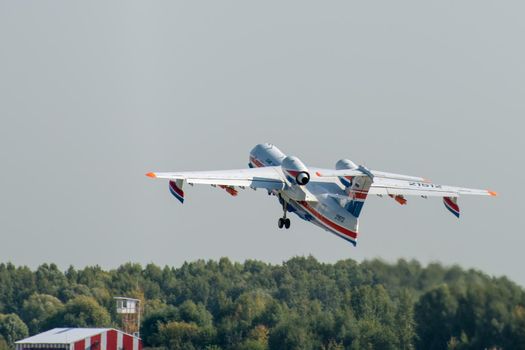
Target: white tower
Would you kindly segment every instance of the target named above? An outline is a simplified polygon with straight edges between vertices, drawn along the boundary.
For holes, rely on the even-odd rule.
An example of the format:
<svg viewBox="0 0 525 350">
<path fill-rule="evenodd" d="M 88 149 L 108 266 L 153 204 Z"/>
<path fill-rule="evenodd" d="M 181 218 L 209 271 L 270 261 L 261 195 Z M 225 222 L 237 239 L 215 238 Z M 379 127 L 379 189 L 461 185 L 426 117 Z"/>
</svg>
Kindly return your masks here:
<svg viewBox="0 0 525 350">
<path fill-rule="evenodd" d="M 121 317 L 122 324 L 124 332 L 140 337 L 140 300 L 132 298 L 124 297 L 115 297 L 116 302 L 117 312 Z"/>
</svg>

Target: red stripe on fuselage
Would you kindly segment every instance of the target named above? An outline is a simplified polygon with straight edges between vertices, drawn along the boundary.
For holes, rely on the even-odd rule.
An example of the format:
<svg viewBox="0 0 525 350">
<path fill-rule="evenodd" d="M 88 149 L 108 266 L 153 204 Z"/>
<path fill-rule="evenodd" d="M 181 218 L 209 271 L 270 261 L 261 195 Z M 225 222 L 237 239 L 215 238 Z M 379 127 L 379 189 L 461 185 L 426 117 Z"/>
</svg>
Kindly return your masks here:
<svg viewBox="0 0 525 350">
<path fill-rule="evenodd" d="M 336 224 L 318 212 L 305 201 L 300 201 L 296 202 L 298 203 L 307 211 L 315 217 L 320 221 L 334 230 L 345 235 L 351 237 L 354 241 L 357 237 L 357 233 L 347 229 L 341 226 Z"/>
<path fill-rule="evenodd" d="M 347 229 L 334 223 L 325 217 L 314 209 L 308 203 L 304 201 L 296 201 L 301 206 L 308 212 L 321 222 L 328 226 L 332 229 L 349 237 L 354 241 L 357 237 L 357 233 Z M 252 162 L 258 167 L 262 167 L 265 166 L 254 157 L 251 157 Z M 365 197 L 366 199 L 366 192 Z"/>
</svg>

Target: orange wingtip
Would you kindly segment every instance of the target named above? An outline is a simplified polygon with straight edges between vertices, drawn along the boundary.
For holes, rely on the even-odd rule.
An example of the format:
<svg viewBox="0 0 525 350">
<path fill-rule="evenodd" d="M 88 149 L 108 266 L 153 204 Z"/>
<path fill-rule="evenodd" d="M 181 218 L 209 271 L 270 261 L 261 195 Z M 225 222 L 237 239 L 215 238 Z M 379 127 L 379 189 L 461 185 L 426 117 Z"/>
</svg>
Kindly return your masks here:
<svg viewBox="0 0 525 350">
<path fill-rule="evenodd" d="M 152 178 L 156 178 L 156 174 L 152 172 L 150 172 L 145 175 Z"/>
<path fill-rule="evenodd" d="M 490 196 L 496 196 L 499 194 L 497 192 L 489 190 L 487 190 Z"/>
</svg>

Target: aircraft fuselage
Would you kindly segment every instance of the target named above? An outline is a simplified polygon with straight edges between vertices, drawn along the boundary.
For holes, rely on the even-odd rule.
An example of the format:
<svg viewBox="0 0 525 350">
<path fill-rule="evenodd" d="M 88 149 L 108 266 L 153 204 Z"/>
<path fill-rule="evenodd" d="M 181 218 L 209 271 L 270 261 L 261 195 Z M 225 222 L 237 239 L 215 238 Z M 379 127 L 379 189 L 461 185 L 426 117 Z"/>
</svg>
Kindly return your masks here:
<svg viewBox="0 0 525 350">
<path fill-rule="evenodd" d="M 305 185 L 300 185 L 296 183 L 290 175 L 283 171 L 288 183 L 282 190 L 273 190 L 268 192 L 277 196 L 281 204 L 286 201 L 286 210 L 295 214 L 301 218 L 337 235 L 355 245 L 357 236 L 358 226 L 358 219 L 341 204 L 341 199 L 335 198 L 334 194 L 343 198 L 348 196 L 345 191 L 343 186 L 337 178 L 329 178 L 322 181 L 318 179 L 313 182 L 309 182 Z M 282 165 L 287 156 L 274 145 L 266 144 L 259 144 L 254 147 L 250 153 L 249 166 L 253 168 L 257 167 L 278 166 Z M 315 176 L 315 168 L 308 168 L 309 176 Z"/>
</svg>

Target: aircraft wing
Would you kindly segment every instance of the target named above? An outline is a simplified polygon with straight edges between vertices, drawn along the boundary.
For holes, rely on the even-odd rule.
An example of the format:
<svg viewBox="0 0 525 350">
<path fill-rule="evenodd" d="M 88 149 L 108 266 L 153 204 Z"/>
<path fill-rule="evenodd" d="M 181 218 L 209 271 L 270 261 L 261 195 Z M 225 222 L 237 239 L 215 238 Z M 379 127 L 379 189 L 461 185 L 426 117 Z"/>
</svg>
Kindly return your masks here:
<svg viewBox="0 0 525 350">
<path fill-rule="evenodd" d="M 247 187 L 273 189 L 283 189 L 285 182 L 280 172 L 280 167 L 264 167 L 260 168 L 240 169 L 231 170 L 211 171 L 177 172 L 154 172 L 146 174 L 148 177 L 173 180 L 182 180 L 187 183 L 192 184 L 206 184 L 210 185 Z"/>
<path fill-rule="evenodd" d="M 425 197 L 429 196 L 442 197 L 445 207 L 455 216 L 459 219 L 460 213 L 460 209 L 458 203 L 458 196 L 463 195 L 497 196 L 496 192 L 488 190 L 466 188 L 434 184 L 429 182 L 409 181 L 402 180 L 382 179 L 374 179 L 374 182 L 369 190 L 369 194 L 388 195 L 393 198 L 402 205 L 406 204 L 407 200 L 403 197 L 409 195 L 413 195 Z"/>
<path fill-rule="evenodd" d="M 369 194 L 390 195 L 405 195 L 426 196 L 449 197 L 457 197 L 461 195 L 473 195 L 496 196 L 496 192 L 488 190 L 466 188 L 442 185 L 436 184 L 429 182 L 400 180 L 381 178 L 376 178 L 369 191 Z"/>
<path fill-rule="evenodd" d="M 238 169 L 231 170 L 209 171 L 175 172 L 151 172 L 146 175 L 152 178 L 168 179 L 171 193 L 180 201 L 184 202 L 184 193 L 182 189 L 184 183 L 192 184 L 204 184 L 221 187 L 233 196 L 237 196 L 237 190 L 233 187 L 240 187 L 263 188 L 269 190 L 279 190 L 284 188 L 285 182 L 280 167 L 262 167 L 260 168 Z"/>
<path fill-rule="evenodd" d="M 429 180 L 425 178 L 386 172 L 374 170 L 370 170 L 360 165 L 357 169 L 343 169 L 339 170 L 327 169 L 315 169 L 315 174 L 319 177 L 342 177 L 367 176 L 375 178 L 395 179 L 411 181 L 417 181 L 428 182 Z"/>
</svg>

